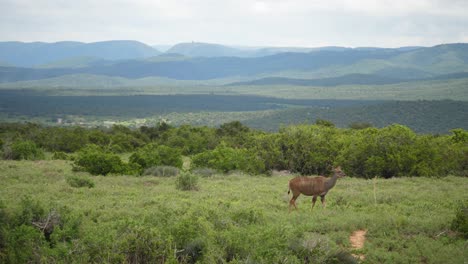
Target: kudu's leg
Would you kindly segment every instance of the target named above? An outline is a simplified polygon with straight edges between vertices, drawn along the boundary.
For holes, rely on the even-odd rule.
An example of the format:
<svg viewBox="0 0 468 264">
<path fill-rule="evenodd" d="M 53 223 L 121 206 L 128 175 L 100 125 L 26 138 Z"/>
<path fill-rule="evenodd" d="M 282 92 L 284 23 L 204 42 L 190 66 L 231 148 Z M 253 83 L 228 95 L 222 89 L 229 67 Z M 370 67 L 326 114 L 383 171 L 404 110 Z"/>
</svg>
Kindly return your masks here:
<svg viewBox="0 0 468 264">
<path fill-rule="evenodd" d="M 314 195 L 312 199 L 312 210 L 314 208 L 317 198 L 318 197 Z"/>
<path fill-rule="evenodd" d="M 323 196 L 319 196 L 321 197 L 322 207 L 325 208 L 326 206 L 325 195 L 321 195 Z"/>
<path fill-rule="evenodd" d="M 295 202 L 299 195 L 300 194 L 296 195 L 293 192 L 293 197 L 291 199 L 289 203 L 289 212 L 291 212 L 291 206 L 293 206 L 296 210 L 298 209 Z"/>
</svg>

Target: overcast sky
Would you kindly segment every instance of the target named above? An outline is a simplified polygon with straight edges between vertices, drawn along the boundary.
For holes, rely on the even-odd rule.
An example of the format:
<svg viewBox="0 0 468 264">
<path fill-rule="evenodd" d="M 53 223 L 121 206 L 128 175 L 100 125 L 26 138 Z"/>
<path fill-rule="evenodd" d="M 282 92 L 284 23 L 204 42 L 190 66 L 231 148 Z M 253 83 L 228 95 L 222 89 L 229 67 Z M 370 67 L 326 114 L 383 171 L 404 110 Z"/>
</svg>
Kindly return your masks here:
<svg viewBox="0 0 468 264">
<path fill-rule="evenodd" d="M 299 46 L 312 47 L 333 45 L 354 47 L 365 46 L 393 47 L 415 45 L 429 46 L 443 43 L 468 42 L 468 0 L 295 0 L 265 0 L 261 1 L 247 0 L 100 0 L 0 0 L 0 41 L 38 41 L 53 42 L 67 40 L 90 42 L 119 39 L 137 40 L 152 45 L 195 41 L 235 45 L 260 46 Z"/>
</svg>

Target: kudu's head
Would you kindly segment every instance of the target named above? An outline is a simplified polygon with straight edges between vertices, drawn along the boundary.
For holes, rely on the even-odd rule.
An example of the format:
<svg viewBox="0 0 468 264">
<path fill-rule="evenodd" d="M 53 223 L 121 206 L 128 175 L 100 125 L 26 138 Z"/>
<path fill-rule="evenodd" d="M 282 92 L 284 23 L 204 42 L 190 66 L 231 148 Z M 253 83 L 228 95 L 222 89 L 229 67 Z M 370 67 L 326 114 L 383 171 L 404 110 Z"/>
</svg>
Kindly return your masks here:
<svg viewBox="0 0 468 264">
<path fill-rule="evenodd" d="M 341 166 L 336 166 L 338 167 L 333 168 L 333 172 L 334 176 L 335 174 L 339 177 L 337 178 L 342 178 L 346 176 L 346 174 L 342 171 Z"/>
</svg>

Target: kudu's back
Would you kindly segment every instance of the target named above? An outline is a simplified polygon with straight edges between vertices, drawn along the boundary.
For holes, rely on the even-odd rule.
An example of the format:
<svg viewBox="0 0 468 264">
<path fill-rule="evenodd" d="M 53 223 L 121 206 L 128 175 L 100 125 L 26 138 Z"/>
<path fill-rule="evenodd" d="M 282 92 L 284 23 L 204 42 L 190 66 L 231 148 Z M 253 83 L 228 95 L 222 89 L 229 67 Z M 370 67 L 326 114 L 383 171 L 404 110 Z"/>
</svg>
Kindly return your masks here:
<svg viewBox="0 0 468 264">
<path fill-rule="evenodd" d="M 320 195 L 326 191 L 325 188 L 325 184 L 326 178 L 322 176 L 317 176 L 315 177 L 298 177 L 294 178 L 289 181 L 289 188 L 293 193 L 293 195 L 299 194 L 303 194 L 309 196 L 316 195 Z"/>
</svg>

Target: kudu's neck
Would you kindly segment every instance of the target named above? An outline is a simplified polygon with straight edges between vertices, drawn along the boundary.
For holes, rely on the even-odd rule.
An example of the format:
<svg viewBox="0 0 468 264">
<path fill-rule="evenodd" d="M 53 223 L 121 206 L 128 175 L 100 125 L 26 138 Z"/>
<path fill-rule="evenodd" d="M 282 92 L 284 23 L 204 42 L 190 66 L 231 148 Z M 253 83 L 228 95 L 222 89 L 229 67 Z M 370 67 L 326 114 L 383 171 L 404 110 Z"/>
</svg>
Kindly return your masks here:
<svg viewBox="0 0 468 264">
<path fill-rule="evenodd" d="M 336 183 L 338 178 L 338 175 L 335 171 L 333 175 L 333 176 L 326 181 L 325 186 L 325 187 L 327 191 L 334 187 Z"/>
</svg>

